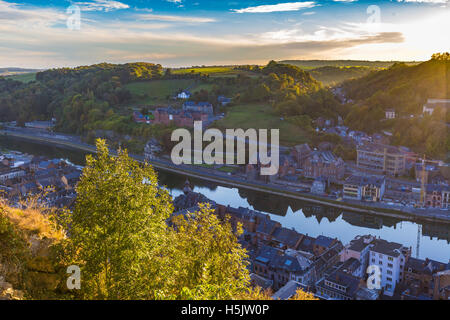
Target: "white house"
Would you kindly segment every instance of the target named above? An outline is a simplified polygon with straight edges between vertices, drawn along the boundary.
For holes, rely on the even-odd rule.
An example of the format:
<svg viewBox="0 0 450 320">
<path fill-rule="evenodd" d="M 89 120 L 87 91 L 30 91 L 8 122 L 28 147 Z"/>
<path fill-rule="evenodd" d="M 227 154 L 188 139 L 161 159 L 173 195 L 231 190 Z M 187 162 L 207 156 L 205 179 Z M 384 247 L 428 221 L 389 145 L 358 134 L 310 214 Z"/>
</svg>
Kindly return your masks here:
<svg viewBox="0 0 450 320">
<path fill-rule="evenodd" d="M 394 119 L 396 117 L 396 113 L 394 109 L 388 109 L 385 111 L 385 115 L 386 119 Z"/>
<path fill-rule="evenodd" d="M 191 93 L 190 92 L 186 90 L 187 91 L 184 91 L 180 92 L 177 96 L 178 99 L 189 99 L 191 97 Z"/>
</svg>

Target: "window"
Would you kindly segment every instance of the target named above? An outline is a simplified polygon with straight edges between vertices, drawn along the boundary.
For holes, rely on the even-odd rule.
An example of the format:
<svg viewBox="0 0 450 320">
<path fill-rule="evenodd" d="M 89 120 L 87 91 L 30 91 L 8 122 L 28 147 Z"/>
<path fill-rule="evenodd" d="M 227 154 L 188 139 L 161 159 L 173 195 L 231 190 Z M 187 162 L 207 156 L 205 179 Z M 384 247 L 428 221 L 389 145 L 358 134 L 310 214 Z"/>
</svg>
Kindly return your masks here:
<svg viewBox="0 0 450 320">
<path fill-rule="evenodd" d="M 388 277 L 385 279 L 390 282 L 392 282 L 392 278 Z"/>
<path fill-rule="evenodd" d="M 393 267 L 393 264 L 389 263 L 388 262 L 388 267 L 391 268 Z"/>
<path fill-rule="evenodd" d="M 392 275 L 392 271 L 388 270 L 387 273 L 387 274 Z"/>
<path fill-rule="evenodd" d="M 393 261 L 393 258 L 392 257 L 388 257 L 389 262 L 390 261 Z"/>
</svg>

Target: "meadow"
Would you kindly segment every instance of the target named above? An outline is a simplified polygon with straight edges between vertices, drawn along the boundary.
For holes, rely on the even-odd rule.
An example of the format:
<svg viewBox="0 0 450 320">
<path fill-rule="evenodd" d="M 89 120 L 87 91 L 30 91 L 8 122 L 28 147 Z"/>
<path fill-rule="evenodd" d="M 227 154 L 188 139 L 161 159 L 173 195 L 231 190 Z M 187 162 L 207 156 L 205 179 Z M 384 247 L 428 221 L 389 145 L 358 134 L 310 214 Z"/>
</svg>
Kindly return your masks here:
<svg viewBox="0 0 450 320">
<path fill-rule="evenodd" d="M 308 132 L 297 126 L 277 116 L 270 105 L 260 104 L 243 104 L 231 107 L 227 109 L 226 117 L 214 123 L 212 127 L 218 128 L 224 130 L 228 128 L 233 129 L 239 128 L 246 129 L 252 128 L 259 129 L 280 129 L 280 145 L 290 146 L 310 142 L 310 136 Z"/>
</svg>

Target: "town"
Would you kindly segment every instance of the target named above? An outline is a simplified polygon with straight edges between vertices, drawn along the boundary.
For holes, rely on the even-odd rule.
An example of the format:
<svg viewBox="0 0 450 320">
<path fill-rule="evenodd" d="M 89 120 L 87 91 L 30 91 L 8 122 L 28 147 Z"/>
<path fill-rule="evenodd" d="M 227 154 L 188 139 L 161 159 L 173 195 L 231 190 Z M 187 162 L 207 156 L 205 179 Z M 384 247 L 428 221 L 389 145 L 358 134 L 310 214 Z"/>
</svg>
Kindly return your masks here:
<svg viewBox="0 0 450 320">
<path fill-rule="evenodd" d="M 219 204 L 198 193 L 192 191 L 191 183 L 187 179 L 182 194 L 173 200 L 175 208 L 174 217 L 199 211 L 199 204 L 208 204 L 221 219 L 231 218 L 230 222 L 235 229 L 239 223 L 243 226 L 244 232 L 239 239 L 239 243 L 246 249 L 251 263 L 249 267 L 252 285 L 270 291 L 274 299 L 289 299 L 300 289 L 313 294 L 318 298 L 328 300 L 359 300 L 398 299 L 411 300 L 448 299 L 450 295 L 450 262 L 416 258 L 412 257 L 412 249 L 398 243 L 389 241 L 367 234 L 360 235 L 348 243 L 343 243 L 338 239 L 323 235 L 312 237 L 287 228 L 275 221 L 267 214 L 241 207 L 236 208 Z M 75 187 L 81 176 L 81 167 L 72 165 L 63 160 L 28 155 L 11 151 L 0 156 L 1 162 L 0 189 L 4 198 L 8 199 L 10 204 L 17 207 L 26 206 L 23 200 L 34 195 L 39 196 L 39 200 L 47 206 L 59 209 L 71 209 L 76 198 Z M 376 266 L 377 273 L 370 272 L 369 267 Z M 372 191 L 371 196 L 376 197 L 379 191 Z M 371 180 L 372 186 L 377 183 Z M 377 288 L 376 279 L 380 282 Z M 314 182 L 314 188 L 318 188 Z"/>
<path fill-rule="evenodd" d="M 441 262 L 428 259 L 420 259 L 412 257 L 410 249 L 399 243 L 391 242 L 369 235 L 361 235 L 345 245 L 338 239 L 323 235 L 312 237 L 284 227 L 279 223 L 271 219 L 269 215 L 243 207 L 235 208 L 218 204 L 199 193 L 193 192 L 190 182 L 186 181 L 183 194 L 174 199 L 175 211 L 174 216 L 190 214 L 199 210 L 199 203 L 208 203 L 222 219 L 230 216 L 232 225 L 242 224 L 244 231 L 238 242 L 249 251 L 252 285 L 271 291 L 274 299 L 290 299 L 299 288 L 307 292 L 312 292 L 318 298 L 328 300 L 371 300 L 395 298 L 405 300 L 413 300 L 448 299 L 450 294 L 450 260 Z M 368 266 L 376 266 L 380 283 L 379 288 L 375 287 L 375 278 L 368 280 L 371 275 L 368 271 Z"/>
</svg>

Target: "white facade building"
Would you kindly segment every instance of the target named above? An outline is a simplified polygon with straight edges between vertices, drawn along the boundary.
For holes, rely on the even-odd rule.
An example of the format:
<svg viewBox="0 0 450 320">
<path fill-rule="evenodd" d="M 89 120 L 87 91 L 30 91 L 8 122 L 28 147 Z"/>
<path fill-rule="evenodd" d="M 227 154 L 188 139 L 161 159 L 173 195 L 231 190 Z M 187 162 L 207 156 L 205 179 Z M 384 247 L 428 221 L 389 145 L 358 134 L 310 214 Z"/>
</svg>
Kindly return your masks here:
<svg viewBox="0 0 450 320">
<path fill-rule="evenodd" d="M 384 289 L 384 294 L 390 296 L 394 295 L 395 288 L 398 282 L 402 281 L 406 259 L 410 256 L 411 250 L 398 243 L 391 242 L 381 239 L 376 239 L 371 243 L 369 258 L 369 266 L 377 266 L 379 269 L 381 277 L 381 288 Z"/>
</svg>

